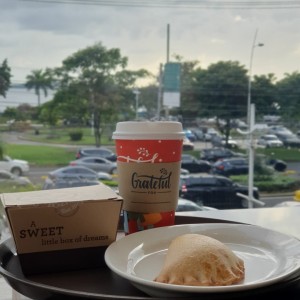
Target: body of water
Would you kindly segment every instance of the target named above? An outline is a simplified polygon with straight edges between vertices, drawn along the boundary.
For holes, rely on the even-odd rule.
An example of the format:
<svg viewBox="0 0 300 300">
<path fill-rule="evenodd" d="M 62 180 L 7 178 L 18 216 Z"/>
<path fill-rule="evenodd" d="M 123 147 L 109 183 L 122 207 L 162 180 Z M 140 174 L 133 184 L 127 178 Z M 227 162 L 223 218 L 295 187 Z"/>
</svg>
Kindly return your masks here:
<svg viewBox="0 0 300 300">
<path fill-rule="evenodd" d="M 26 88 L 22 87 L 18 87 L 12 86 L 8 91 L 6 97 L 6 98 L 0 96 L 0 112 L 4 112 L 7 107 L 17 107 L 22 104 L 28 104 L 32 106 L 37 106 L 38 104 L 38 98 L 33 89 L 31 90 L 27 90 Z M 52 99 L 52 95 L 53 93 L 52 91 L 48 91 L 48 97 L 46 98 L 42 92 L 41 97 L 41 104 L 42 104 Z"/>
</svg>

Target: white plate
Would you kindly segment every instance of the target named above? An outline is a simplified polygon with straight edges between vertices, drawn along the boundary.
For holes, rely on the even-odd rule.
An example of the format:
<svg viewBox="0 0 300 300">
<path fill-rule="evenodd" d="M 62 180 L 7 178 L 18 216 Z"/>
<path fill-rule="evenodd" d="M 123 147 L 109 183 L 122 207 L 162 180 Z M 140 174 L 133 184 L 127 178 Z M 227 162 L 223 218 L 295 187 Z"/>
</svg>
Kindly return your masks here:
<svg viewBox="0 0 300 300">
<path fill-rule="evenodd" d="M 194 224 L 180 225 L 151 229 L 132 234 L 122 238 L 111 244 L 107 249 L 105 255 L 105 260 L 108 267 L 114 272 L 122 277 L 127 279 L 135 286 L 139 289 L 152 296 L 166 297 L 181 296 L 193 293 L 214 293 L 242 291 L 266 286 L 281 281 L 289 276 L 300 268 L 300 241 L 293 237 L 254 225 L 209 223 L 211 224 Z M 214 238 L 226 244 L 240 257 L 245 261 L 245 279 L 238 284 L 227 286 L 184 286 L 154 282 L 153 280 L 160 271 L 166 254 L 169 243 L 176 237 L 186 233 L 197 233 L 206 235 Z"/>
</svg>

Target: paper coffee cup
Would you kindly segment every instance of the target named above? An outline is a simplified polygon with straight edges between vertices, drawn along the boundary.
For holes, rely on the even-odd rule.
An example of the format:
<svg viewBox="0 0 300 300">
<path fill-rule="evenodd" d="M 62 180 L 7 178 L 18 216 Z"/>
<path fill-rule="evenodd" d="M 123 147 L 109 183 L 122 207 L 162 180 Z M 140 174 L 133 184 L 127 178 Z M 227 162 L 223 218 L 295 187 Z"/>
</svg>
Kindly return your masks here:
<svg viewBox="0 0 300 300">
<path fill-rule="evenodd" d="M 117 158 L 119 192 L 124 200 L 123 204 L 124 216 L 124 225 L 125 233 L 131 233 L 142 230 L 156 227 L 174 225 L 175 213 L 178 201 L 182 146 L 184 134 L 181 123 L 177 122 L 158 121 L 156 122 L 121 122 L 117 123 L 116 130 L 113 134 L 113 139 L 115 139 Z"/>
</svg>

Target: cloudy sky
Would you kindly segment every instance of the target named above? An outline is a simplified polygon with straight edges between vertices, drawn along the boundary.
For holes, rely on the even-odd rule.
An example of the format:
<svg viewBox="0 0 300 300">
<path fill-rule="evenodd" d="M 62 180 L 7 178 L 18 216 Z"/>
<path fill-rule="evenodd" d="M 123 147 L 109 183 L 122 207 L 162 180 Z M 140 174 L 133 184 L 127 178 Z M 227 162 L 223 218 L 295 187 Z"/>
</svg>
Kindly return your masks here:
<svg viewBox="0 0 300 300">
<path fill-rule="evenodd" d="M 286 73 L 291 73 L 299 70 L 300 54 L 300 1 L 295 1 L 292 7 L 285 5 L 285 1 L 260 1 L 261 6 L 251 6 L 251 1 L 242 0 L 228 1 L 223 0 L 213 1 L 187 0 L 183 1 L 165 0 L 141 0 L 137 1 L 115 0 L 106 1 L 98 0 L 0 0 L 0 62 L 7 58 L 12 71 L 13 83 L 24 82 L 26 77 L 32 70 L 60 66 L 63 59 L 79 50 L 99 42 L 108 48 L 119 48 L 122 55 L 128 57 L 128 68 L 132 70 L 143 68 L 157 74 L 160 63 L 166 62 L 167 24 L 170 24 L 170 56 L 177 54 L 188 60 L 198 60 L 203 68 L 218 61 L 238 61 L 248 69 L 255 32 L 258 28 L 256 43 L 264 43 L 264 47 L 255 47 L 253 62 L 252 74 L 263 74 L 274 73 L 279 80 Z M 139 7 L 131 6 L 137 2 L 144 5 Z M 237 3 L 231 8 L 227 3 Z M 104 6 L 104 2 L 115 5 Z M 189 3 L 189 7 L 180 5 Z M 168 7 L 161 6 L 168 3 Z M 199 5 L 204 2 L 208 5 Z M 180 4 L 171 5 L 176 2 Z"/>
</svg>

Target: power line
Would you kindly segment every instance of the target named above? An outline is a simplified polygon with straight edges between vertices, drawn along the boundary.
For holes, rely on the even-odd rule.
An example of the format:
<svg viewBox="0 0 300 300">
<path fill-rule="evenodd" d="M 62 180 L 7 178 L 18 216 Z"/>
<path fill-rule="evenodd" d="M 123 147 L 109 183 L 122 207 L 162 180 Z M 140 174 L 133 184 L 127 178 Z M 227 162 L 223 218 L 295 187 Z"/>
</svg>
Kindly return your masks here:
<svg viewBox="0 0 300 300">
<path fill-rule="evenodd" d="M 30 2 L 58 4 L 64 4 L 87 5 L 100 6 L 123 7 L 135 7 L 158 8 L 174 8 L 193 9 L 197 8 L 202 9 L 226 9 L 230 8 L 235 9 L 291 9 L 300 8 L 300 1 L 212 1 L 208 1 L 188 0 L 184 1 L 170 0 L 150 0 L 152 1 L 144 0 L 18 0 L 25 2 Z"/>
</svg>

